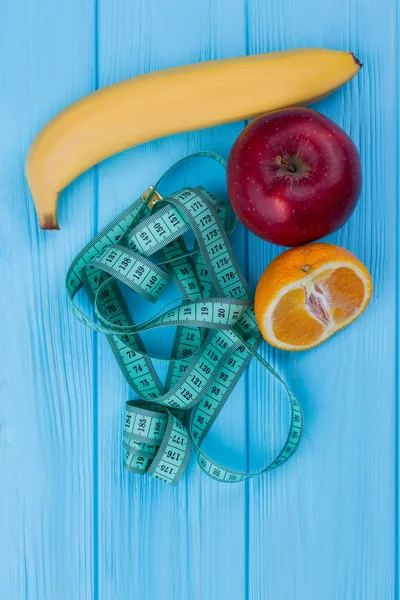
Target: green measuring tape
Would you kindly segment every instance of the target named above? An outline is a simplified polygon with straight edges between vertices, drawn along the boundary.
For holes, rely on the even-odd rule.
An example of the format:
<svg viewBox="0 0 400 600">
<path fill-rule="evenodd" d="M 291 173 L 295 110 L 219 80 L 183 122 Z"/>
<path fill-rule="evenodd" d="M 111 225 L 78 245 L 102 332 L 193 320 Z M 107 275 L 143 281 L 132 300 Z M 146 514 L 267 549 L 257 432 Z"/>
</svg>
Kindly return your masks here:
<svg viewBox="0 0 400 600">
<path fill-rule="evenodd" d="M 229 206 L 202 187 L 185 188 L 163 199 L 157 191 L 160 182 L 175 166 L 192 157 L 209 157 L 226 167 L 225 159 L 213 153 L 199 151 L 178 162 L 152 187 L 92 240 L 76 257 L 69 269 L 66 280 L 72 311 L 79 320 L 94 330 L 105 334 L 122 372 L 139 399 L 127 402 L 124 432 L 125 465 L 128 470 L 140 474 L 146 473 L 167 483 L 176 484 L 186 469 L 193 445 L 200 466 L 210 477 L 223 482 L 239 482 L 273 469 L 285 462 L 299 446 L 303 430 L 303 417 L 300 404 L 285 382 L 257 351 L 261 338 L 254 316 L 253 296 L 233 254 L 228 238 L 236 224 L 236 218 Z M 253 355 L 285 387 L 291 410 L 288 438 L 278 456 L 259 473 L 246 473 L 222 466 L 207 456 L 201 449 L 201 444 Z M 119 281 L 154 304 L 171 280 L 175 282 L 183 297 L 141 324 L 135 324 L 119 288 Z M 139 333 L 164 326 L 177 326 L 171 357 L 167 359 L 148 354 Z M 74 302 L 74 297 L 83 287 L 95 310 L 97 321 L 90 320 Z M 156 358 L 170 361 L 165 382 L 163 386 L 151 362 Z M 182 236 L 191 229 L 196 237 L 193 249 L 189 251 Z M 155 255 L 159 256 L 158 265 L 148 259 Z"/>
</svg>

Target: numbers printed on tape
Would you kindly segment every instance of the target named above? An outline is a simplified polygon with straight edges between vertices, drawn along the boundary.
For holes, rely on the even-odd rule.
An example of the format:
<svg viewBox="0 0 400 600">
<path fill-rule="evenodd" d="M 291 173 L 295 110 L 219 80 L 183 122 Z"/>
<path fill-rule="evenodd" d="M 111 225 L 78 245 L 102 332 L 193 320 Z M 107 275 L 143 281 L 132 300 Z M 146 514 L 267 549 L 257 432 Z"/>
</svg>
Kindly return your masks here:
<svg viewBox="0 0 400 600">
<path fill-rule="evenodd" d="M 288 437 L 281 452 L 261 473 L 276 468 L 287 460 L 299 446 L 303 430 L 303 417 L 300 405 L 284 381 L 257 351 L 261 339 L 254 315 L 251 292 L 233 254 L 227 237 L 235 227 L 235 218 L 229 206 L 201 187 L 183 189 L 166 198 L 159 197 L 152 204 L 150 194 L 145 194 L 101 232 L 79 253 L 68 271 L 66 284 L 73 312 L 86 325 L 106 334 L 112 350 L 125 377 L 139 398 L 127 403 L 124 431 L 125 466 L 128 470 L 140 474 L 146 473 L 164 482 L 176 484 L 185 471 L 193 445 L 201 468 L 211 477 L 222 482 L 240 482 L 259 473 L 240 472 L 220 465 L 203 453 L 201 444 L 232 390 L 253 356 L 278 379 L 287 392 L 291 413 Z M 172 278 L 183 295 L 182 303 L 138 325 L 134 323 L 119 288 L 119 283 L 125 284 L 151 302 L 156 302 Z M 166 382 L 162 385 L 140 337 L 140 332 L 164 326 L 177 326 Z M 101 323 L 92 322 L 74 303 L 74 298 L 83 286 Z M 189 252 L 182 236 L 191 229 L 195 236 L 194 250 Z M 164 260 L 158 266 L 148 258 L 158 252 Z M 224 164 L 223 159 L 211 153 L 197 153 Z"/>
</svg>

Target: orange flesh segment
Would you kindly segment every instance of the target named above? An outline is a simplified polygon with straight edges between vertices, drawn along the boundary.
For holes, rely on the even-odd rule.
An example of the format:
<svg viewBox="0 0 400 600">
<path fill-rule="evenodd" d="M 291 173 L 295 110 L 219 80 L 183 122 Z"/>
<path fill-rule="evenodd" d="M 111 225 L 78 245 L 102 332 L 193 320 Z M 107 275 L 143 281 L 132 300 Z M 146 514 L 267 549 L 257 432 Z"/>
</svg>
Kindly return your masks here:
<svg viewBox="0 0 400 600">
<path fill-rule="evenodd" d="M 272 317 L 272 326 L 275 337 L 282 342 L 289 345 L 300 347 L 314 344 L 322 338 L 328 325 L 334 325 L 336 329 L 353 317 L 360 309 L 363 302 L 365 292 L 364 283 L 353 270 L 347 267 L 340 267 L 335 270 L 329 270 L 324 273 L 320 273 L 315 279 L 312 286 L 308 285 L 308 293 L 304 287 L 295 288 L 289 291 L 280 299 L 275 308 Z M 322 297 L 322 304 L 318 299 Z"/>
<path fill-rule="evenodd" d="M 297 346 L 310 345 L 318 341 L 322 336 L 324 332 L 324 327 L 317 319 L 313 317 L 305 307 L 306 295 L 304 288 L 296 288 L 285 294 L 278 302 L 273 313 L 272 320 L 272 327 L 276 338 L 282 342 L 290 345 Z"/>
<path fill-rule="evenodd" d="M 324 291 L 326 295 L 335 301 L 331 303 L 331 314 L 336 324 L 341 325 L 352 317 L 360 308 L 363 302 L 365 292 L 364 283 L 356 274 L 352 269 L 345 267 L 341 267 L 331 273 L 331 274 L 322 285 Z"/>
</svg>

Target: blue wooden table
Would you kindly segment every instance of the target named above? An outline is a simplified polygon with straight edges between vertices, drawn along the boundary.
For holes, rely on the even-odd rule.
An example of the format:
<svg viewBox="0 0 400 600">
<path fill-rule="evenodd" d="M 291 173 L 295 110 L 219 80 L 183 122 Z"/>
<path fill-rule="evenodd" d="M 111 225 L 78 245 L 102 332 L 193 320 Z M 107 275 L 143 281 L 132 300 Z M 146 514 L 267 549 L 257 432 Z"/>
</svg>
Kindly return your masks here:
<svg viewBox="0 0 400 600">
<path fill-rule="evenodd" d="M 398 491 L 398 305 L 398 170 L 399 128 L 398 51 L 399 9 L 395 0 L 26 0 L 0 0 L 0 262 L 2 285 L 0 308 L 0 594 L 1 600 L 188 600 L 390 600 L 399 598 Z M 262 346 L 263 355 L 288 379 L 303 404 L 306 422 L 305 438 L 296 456 L 280 469 L 244 484 L 222 485 L 207 478 L 193 461 L 176 489 L 123 471 L 121 437 L 125 401 L 132 397 L 105 340 L 76 322 L 68 309 L 64 280 L 71 259 L 94 234 L 146 189 L 173 162 L 189 152 L 206 148 L 226 155 L 244 123 L 159 140 L 115 157 L 83 175 L 60 198 L 60 232 L 40 232 L 24 175 L 24 159 L 30 143 L 41 126 L 67 104 L 101 86 L 148 71 L 202 60 L 295 47 L 318 46 L 352 50 L 365 65 L 356 79 L 317 107 L 350 133 L 363 157 L 364 185 L 360 203 L 349 223 L 329 240 L 351 249 L 370 269 L 376 286 L 372 303 L 361 319 L 318 349 L 296 355 Z M 261 467 L 279 447 L 286 432 L 288 412 L 281 393 L 254 360 L 211 432 L 206 449 L 237 467 Z M 264 268 L 279 250 L 238 228 L 232 244 L 253 289 Z M 185 178 L 213 186 L 212 167 L 203 166 L 186 173 Z M 150 347 L 161 343 L 153 338 Z"/>
</svg>

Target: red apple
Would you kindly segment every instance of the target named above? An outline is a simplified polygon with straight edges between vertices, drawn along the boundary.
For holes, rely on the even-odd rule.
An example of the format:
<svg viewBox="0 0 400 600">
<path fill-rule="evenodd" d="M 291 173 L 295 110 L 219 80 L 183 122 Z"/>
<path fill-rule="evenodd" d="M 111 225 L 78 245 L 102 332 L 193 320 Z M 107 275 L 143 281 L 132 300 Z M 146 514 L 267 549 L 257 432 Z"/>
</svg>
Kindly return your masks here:
<svg viewBox="0 0 400 600">
<path fill-rule="evenodd" d="M 354 144 L 345 132 L 329 119 L 321 114 L 306 108 L 288 108 L 263 115 L 251 122 L 238 137 L 229 155 L 227 170 L 228 193 L 233 208 L 241 222 L 256 235 L 272 243 L 284 246 L 295 246 L 314 241 L 334 232 L 346 223 L 355 208 L 360 194 L 362 177 L 359 154 Z"/>
</svg>

